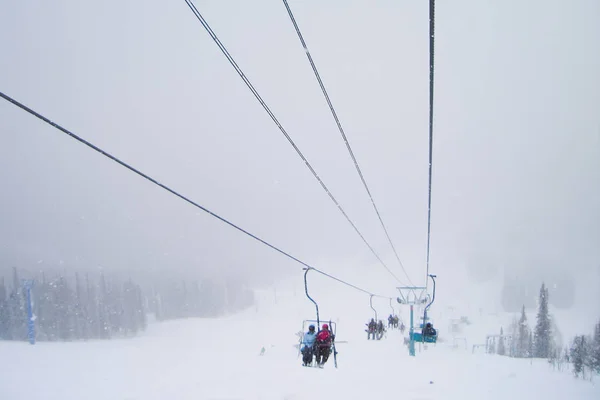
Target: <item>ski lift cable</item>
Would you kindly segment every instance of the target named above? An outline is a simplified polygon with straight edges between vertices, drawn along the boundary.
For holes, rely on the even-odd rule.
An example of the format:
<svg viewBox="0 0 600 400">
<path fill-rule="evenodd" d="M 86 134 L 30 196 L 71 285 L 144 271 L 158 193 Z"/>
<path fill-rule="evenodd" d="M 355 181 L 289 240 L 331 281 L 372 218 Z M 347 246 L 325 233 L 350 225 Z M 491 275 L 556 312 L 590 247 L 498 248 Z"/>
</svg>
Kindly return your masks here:
<svg viewBox="0 0 600 400">
<path fill-rule="evenodd" d="M 237 64 L 231 55 L 208 24 L 191 0 L 185 0 L 188 6 L 222 52 L 244 82 L 285 137 L 292 146 L 304 163 L 335 205 L 376 258 L 392 275 L 399 283 L 403 284 L 401 280 L 395 275 L 394 275 L 357 227 L 344 210 L 304 155 L 295 143 L 255 88 Z"/>
<path fill-rule="evenodd" d="M 435 17 L 435 0 L 430 0 L 429 5 L 429 50 L 430 60 L 429 71 L 430 69 L 429 78 L 429 169 L 428 200 L 427 234 L 426 265 L 426 289 L 428 286 L 429 278 L 430 256 L 431 219 L 432 178 L 433 146 L 433 127 L 434 105 L 434 71 Z"/>
<path fill-rule="evenodd" d="M 311 267 L 308 269 L 310 269 L 327 277 L 345 285 L 355 289 L 371 296 L 380 298 L 391 299 L 393 299 L 388 296 L 386 296 L 374 293 L 361 288 L 342 280 L 323 271 Z"/>
<path fill-rule="evenodd" d="M 116 157 L 104 150 L 63 127 L 4 93 L 0 91 L 0 96 L 4 99 L 55 128 L 113 161 L 163 189 L 215 218 L 283 255 L 309 269 L 319 273 L 338 282 L 367 294 L 382 297 L 389 298 L 386 296 L 378 295 L 356 286 L 312 266 L 270 243 L 253 234 L 221 216 L 165 185 L 148 175 Z"/>
<path fill-rule="evenodd" d="M 300 41 L 303 47 L 307 57 L 334 119 L 344 142 L 354 164 L 356 170 L 360 178 L 367 193 L 390 245 L 400 266 L 411 285 L 413 284 L 398 254 L 384 222 L 374 200 L 365 178 L 352 149 L 333 105 L 309 50 L 287 0 L 283 0 L 283 2 Z M 392 271 L 388 270 L 388 272 L 395 277 Z"/>
</svg>

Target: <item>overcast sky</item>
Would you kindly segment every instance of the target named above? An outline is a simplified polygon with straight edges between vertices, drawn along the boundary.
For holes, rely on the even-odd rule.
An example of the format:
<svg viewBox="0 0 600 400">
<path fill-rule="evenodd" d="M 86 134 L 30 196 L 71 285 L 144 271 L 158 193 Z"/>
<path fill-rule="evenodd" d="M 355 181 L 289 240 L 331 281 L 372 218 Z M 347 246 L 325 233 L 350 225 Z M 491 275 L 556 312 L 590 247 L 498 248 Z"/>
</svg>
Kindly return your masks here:
<svg viewBox="0 0 600 400">
<path fill-rule="evenodd" d="M 380 289 L 389 291 L 394 283 L 341 215 L 183 1 L 4 1 L 0 15 L 0 90 L 212 210 L 311 264 L 344 275 L 344 269 L 363 269 L 381 277 Z M 600 3 L 596 0 L 550 1 L 455 1 L 436 4 L 436 79 L 431 271 L 448 276 L 461 265 L 546 268 L 573 271 L 600 271 L 600 26 Z M 199 275 L 216 271 L 265 277 L 274 271 L 298 273 L 299 266 L 135 175 L 6 102 L 0 101 L 0 263 L 34 269 L 60 265 L 145 270 L 159 274 L 169 270 L 197 271 Z M 289 1 L 388 229 L 414 284 L 424 284 L 427 204 L 428 110 L 428 4 L 424 1 L 293 0 Z M 360 230 L 398 276 L 403 277 L 335 125 L 281 0 L 259 1 L 197 1 L 198 8 Z"/>
</svg>

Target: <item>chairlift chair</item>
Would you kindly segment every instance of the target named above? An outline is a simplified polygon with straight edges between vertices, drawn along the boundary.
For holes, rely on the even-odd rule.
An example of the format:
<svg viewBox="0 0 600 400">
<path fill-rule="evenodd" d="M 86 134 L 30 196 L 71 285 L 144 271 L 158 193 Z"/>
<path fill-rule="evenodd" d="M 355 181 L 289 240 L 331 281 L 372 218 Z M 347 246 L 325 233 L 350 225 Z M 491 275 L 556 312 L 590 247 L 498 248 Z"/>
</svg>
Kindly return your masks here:
<svg viewBox="0 0 600 400">
<path fill-rule="evenodd" d="M 319 310 L 317 302 L 310 296 L 308 291 L 307 276 L 308 273 L 311 268 L 305 268 L 304 279 L 305 289 L 305 293 L 308 299 L 315 305 L 316 311 L 316 320 L 312 320 L 308 319 L 303 321 L 302 326 L 302 334 L 299 339 L 299 355 L 302 346 L 303 336 L 308 330 L 308 328 L 311 324 L 315 325 L 317 333 L 321 331 L 322 323 L 326 323 L 329 325 L 329 329 L 333 335 L 333 338 L 331 346 L 331 354 L 333 355 L 335 368 L 337 368 L 337 351 L 335 345 L 335 340 L 337 332 L 337 324 L 332 321 L 324 321 L 320 320 L 319 314 Z M 310 366 L 314 366 L 314 353 L 313 358 Z"/>
</svg>

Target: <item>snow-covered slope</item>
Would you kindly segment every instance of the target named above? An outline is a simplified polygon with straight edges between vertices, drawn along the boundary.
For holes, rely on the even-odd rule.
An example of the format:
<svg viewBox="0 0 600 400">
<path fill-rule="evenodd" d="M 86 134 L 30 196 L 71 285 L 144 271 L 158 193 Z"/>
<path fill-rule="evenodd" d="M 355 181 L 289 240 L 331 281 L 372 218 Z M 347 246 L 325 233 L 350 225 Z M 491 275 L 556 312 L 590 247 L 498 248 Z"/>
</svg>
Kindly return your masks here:
<svg viewBox="0 0 600 400">
<path fill-rule="evenodd" d="M 338 344 L 339 370 L 330 361 L 324 369 L 302 368 L 295 345 L 302 318 L 314 318 L 314 306 L 306 299 L 301 282 L 292 282 L 258 293 L 257 306 L 242 313 L 216 319 L 194 319 L 152 324 L 144 335 L 135 339 L 81 343 L 39 343 L 34 346 L 22 343 L 0 342 L 0 351 L 5 367 L 0 374 L 0 399 L 61 399 L 141 399 L 349 399 L 376 397 L 411 399 L 580 399 L 600 399 L 600 389 L 589 382 L 574 379 L 569 373 L 553 372 L 544 361 L 519 360 L 482 354 L 471 354 L 471 349 L 453 348 L 445 329 L 439 329 L 447 341 L 417 352 L 417 357 L 410 357 L 398 331 L 391 331 L 382 341 L 366 341 L 363 324 L 372 316 L 368 296 L 316 280 L 310 291 L 320 303 L 322 319 L 334 319 L 339 324 L 337 340 L 348 342 Z M 389 302 L 381 301 L 375 304 L 384 319 L 391 311 Z M 259 355 L 264 346 L 264 355 Z"/>
</svg>

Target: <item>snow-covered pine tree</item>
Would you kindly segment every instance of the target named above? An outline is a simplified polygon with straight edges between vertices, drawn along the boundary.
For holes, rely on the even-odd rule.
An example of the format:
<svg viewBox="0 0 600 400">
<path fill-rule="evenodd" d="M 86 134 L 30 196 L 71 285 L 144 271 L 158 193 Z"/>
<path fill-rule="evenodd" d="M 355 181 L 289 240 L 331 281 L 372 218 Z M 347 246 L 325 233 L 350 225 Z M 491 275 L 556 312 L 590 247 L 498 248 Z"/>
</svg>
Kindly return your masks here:
<svg viewBox="0 0 600 400">
<path fill-rule="evenodd" d="M 564 366 L 567 362 L 568 354 L 568 352 L 563 350 L 559 348 L 556 348 L 555 351 L 557 355 L 557 367 L 559 371 L 563 371 Z"/>
<path fill-rule="evenodd" d="M 75 339 L 89 339 L 89 329 L 87 315 L 86 311 L 87 305 L 85 301 L 85 297 L 83 294 L 83 287 L 78 273 L 76 271 L 75 276 L 75 294 L 73 308 L 74 315 L 75 333 Z"/>
<path fill-rule="evenodd" d="M 533 345 L 533 356 L 539 358 L 547 358 L 550 356 L 552 335 L 551 330 L 551 324 L 548 307 L 548 290 L 543 282 L 540 289 L 536 328 L 535 326 Z"/>
<path fill-rule="evenodd" d="M 600 321 L 596 324 L 593 338 L 593 342 L 591 354 L 591 367 L 595 372 L 600 374 Z"/>
<path fill-rule="evenodd" d="M 519 330 L 519 323 L 517 317 L 513 315 L 513 318 L 510 325 L 509 326 L 509 331 L 512 337 L 512 338 L 509 344 L 508 355 L 510 357 L 517 357 L 517 346 Z"/>
<path fill-rule="evenodd" d="M 530 330 L 528 325 L 527 318 L 525 311 L 525 307 L 523 304 L 521 316 L 519 320 L 518 327 L 518 335 L 516 339 L 515 357 L 520 358 L 524 358 L 528 356 L 529 346 L 529 342 Z"/>
<path fill-rule="evenodd" d="M 499 341 L 497 347 L 497 354 L 503 356 L 506 354 L 505 344 L 505 340 L 502 326 L 501 328 Z"/>
<path fill-rule="evenodd" d="M 570 364 L 570 355 L 569 346 L 567 345 L 565 345 L 562 351 L 562 354 L 560 358 L 562 367 L 566 369 L 567 368 L 569 368 Z"/>
<path fill-rule="evenodd" d="M 10 335 L 10 322 L 8 310 L 7 294 L 8 292 L 5 286 L 4 281 L 4 276 L 0 280 L 0 340 L 3 339 L 7 340 L 11 338 Z"/>
<path fill-rule="evenodd" d="M 101 273 L 100 278 L 99 292 L 98 297 L 99 299 L 97 307 L 98 313 L 98 319 L 100 338 L 106 339 L 110 339 L 111 335 L 109 319 L 109 311 L 107 286 L 105 277 L 103 272 Z"/>
<path fill-rule="evenodd" d="M 552 365 L 554 369 L 556 369 L 558 365 L 560 356 L 560 352 L 558 350 L 554 349 L 553 349 L 548 359 L 548 362 Z"/>
<path fill-rule="evenodd" d="M 571 348 L 571 359 L 574 368 L 574 372 L 577 377 L 580 375 L 585 379 L 586 375 L 586 370 L 590 370 L 592 365 L 591 360 L 591 348 L 592 340 L 589 336 L 581 335 L 575 337 L 573 344 Z"/>
<path fill-rule="evenodd" d="M 9 291 L 7 300 L 5 313 L 7 314 L 8 325 L 9 329 L 8 334 L 8 338 L 14 340 L 26 340 L 27 336 L 26 323 L 27 325 L 26 316 L 25 299 L 20 282 L 19 274 L 17 268 L 13 266 L 13 287 L 11 291 Z"/>
<path fill-rule="evenodd" d="M 488 343 L 488 353 L 491 354 L 495 354 L 496 352 L 496 341 L 495 337 L 491 337 Z"/>
<path fill-rule="evenodd" d="M 584 336 L 576 336 L 573 341 L 573 343 L 570 352 L 570 357 L 572 361 L 573 365 L 573 371 L 576 377 L 583 373 L 584 369 L 585 354 L 584 353 Z"/>
<path fill-rule="evenodd" d="M 527 357 L 532 358 L 534 357 L 534 341 L 533 334 L 530 330 L 529 335 L 527 353 Z"/>
<path fill-rule="evenodd" d="M 88 321 L 87 322 L 90 332 L 90 338 L 102 338 L 101 332 L 99 312 L 99 304 L 97 292 L 97 285 L 92 283 L 88 273 L 86 273 L 86 301 L 88 305 L 87 316 Z"/>
<path fill-rule="evenodd" d="M 138 307 L 137 312 L 138 325 L 140 326 L 141 330 L 145 330 L 147 327 L 147 314 L 146 303 L 141 287 L 137 284 L 137 303 Z"/>
<path fill-rule="evenodd" d="M 74 339 L 74 321 L 73 302 L 74 294 L 64 276 L 60 276 L 55 282 L 54 303 L 54 307 L 56 322 L 57 335 L 59 340 L 67 341 Z"/>
</svg>

